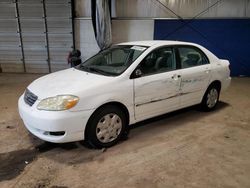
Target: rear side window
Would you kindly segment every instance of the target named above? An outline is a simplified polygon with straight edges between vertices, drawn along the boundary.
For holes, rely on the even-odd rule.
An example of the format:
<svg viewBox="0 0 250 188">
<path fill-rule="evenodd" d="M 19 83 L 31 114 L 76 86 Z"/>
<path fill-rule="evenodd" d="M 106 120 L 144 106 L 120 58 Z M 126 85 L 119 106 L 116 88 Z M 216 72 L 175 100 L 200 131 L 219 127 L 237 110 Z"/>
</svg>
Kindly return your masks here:
<svg viewBox="0 0 250 188">
<path fill-rule="evenodd" d="M 181 68 L 187 68 L 201 65 L 208 64 L 209 62 L 207 58 L 204 53 L 197 49 L 193 47 L 180 47 L 178 48 L 180 57 L 181 64 Z"/>
</svg>

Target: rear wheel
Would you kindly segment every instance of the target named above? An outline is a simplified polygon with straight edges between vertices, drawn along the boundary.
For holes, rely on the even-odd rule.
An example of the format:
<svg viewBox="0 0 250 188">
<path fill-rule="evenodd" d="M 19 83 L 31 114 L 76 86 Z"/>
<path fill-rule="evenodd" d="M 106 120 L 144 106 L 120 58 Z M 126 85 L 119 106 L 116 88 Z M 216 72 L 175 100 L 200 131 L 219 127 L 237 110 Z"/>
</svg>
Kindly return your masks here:
<svg viewBox="0 0 250 188">
<path fill-rule="evenodd" d="M 115 106 L 111 105 L 107 105 L 97 110 L 91 117 L 88 123 L 86 131 L 86 138 L 90 145 L 95 146 L 93 147 L 99 148 L 110 147 L 116 144 L 121 138 L 125 130 L 126 124 L 126 119 L 125 115 L 122 110 Z"/>
<path fill-rule="evenodd" d="M 214 110 L 219 100 L 219 98 L 220 90 L 218 86 L 214 84 L 214 85 L 209 86 L 209 87 L 206 92 L 201 103 L 201 106 L 204 111 L 209 111 Z"/>
</svg>

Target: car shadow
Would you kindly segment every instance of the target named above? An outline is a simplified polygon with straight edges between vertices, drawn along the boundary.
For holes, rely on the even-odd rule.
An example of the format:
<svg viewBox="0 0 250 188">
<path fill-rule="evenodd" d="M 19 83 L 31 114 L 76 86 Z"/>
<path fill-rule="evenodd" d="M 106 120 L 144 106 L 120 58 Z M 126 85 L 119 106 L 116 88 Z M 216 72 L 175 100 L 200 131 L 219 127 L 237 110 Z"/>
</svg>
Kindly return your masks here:
<svg viewBox="0 0 250 188">
<path fill-rule="evenodd" d="M 196 121 L 201 118 L 205 116 L 208 116 L 218 112 L 231 105 L 225 102 L 221 101 L 217 103 L 217 105 L 215 110 L 208 112 L 202 111 L 199 106 L 200 105 L 196 105 L 178 110 L 171 112 L 158 116 L 142 121 L 134 124 L 130 126 L 130 130 L 136 129 L 136 128 L 149 125 L 154 124 L 160 121 L 165 121 L 165 123 L 169 123 L 170 121 L 174 121 L 177 119 L 182 119 L 182 120 L 186 119 L 191 121 L 195 120 Z"/>
</svg>

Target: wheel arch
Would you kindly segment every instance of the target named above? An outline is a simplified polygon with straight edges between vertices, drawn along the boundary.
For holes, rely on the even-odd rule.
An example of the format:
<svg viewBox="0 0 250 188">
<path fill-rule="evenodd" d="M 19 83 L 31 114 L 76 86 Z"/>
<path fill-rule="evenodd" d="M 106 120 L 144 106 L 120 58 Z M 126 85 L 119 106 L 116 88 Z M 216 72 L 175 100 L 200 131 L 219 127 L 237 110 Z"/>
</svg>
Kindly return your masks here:
<svg viewBox="0 0 250 188">
<path fill-rule="evenodd" d="M 221 83 L 221 81 L 217 80 L 215 80 L 213 81 L 209 84 L 207 88 L 204 92 L 200 100 L 201 103 L 202 101 L 203 100 L 205 95 L 210 87 L 214 85 L 219 89 L 219 94 L 222 86 Z"/>
<path fill-rule="evenodd" d="M 202 110 L 206 111 L 210 111 L 214 109 L 219 100 L 220 93 L 221 87 L 221 81 L 217 80 L 215 80 L 211 82 L 208 86 L 204 94 L 200 103 L 200 106 Z M 211 88 L 216 88 L 217 91 L 218 89 L 218 93 L 217 100 L 214 106 L 210 107 L 207 107 L 207 101 L 206 97 L 210 89 L 213 89 Z"/>
<path fill-rule="evenodd" d="M 212 81 L 208 87 L 208 88 L 212 86 L 216 86 L 219 90 L 220 93 L 221 87 L 221 81 L 217 80 L 213 80 L 215 81 Z"/>
<path fill-rule="evenodd" d="M 130 118 L 130 114 L 128 109 L 123 103 L 116 101 L 112 101 L 105 103 L 100 106 L 97 108 L 95 110 L 91 115 L 88 120 L 87 123 L 84 133 L 86 139 L 87 134 L 87 130 L 86 132 L 89 122 L 95 113 L 97 111 L 101 108 L 106 107 L 104 106 L 111 105 L 116 106 L 122 110 L 124 112 L 126 119 L 127 123 L 126 121 L 126 126 L 129 126 Z"/>
</svg>

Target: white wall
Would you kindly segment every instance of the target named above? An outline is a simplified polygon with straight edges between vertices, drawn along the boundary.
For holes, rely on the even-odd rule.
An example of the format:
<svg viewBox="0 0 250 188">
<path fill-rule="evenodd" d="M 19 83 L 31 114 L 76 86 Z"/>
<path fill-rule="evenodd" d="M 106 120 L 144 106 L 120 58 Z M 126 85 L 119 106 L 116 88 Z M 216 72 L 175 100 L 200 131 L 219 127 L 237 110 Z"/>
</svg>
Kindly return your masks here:
<svg viewBox="0 0 250 188">
<path fill-rule="evenodd" d="M 112 38 L 113 44 L 130 41 L 143 40 L 152 40 L 153 38 L 154 26 L 154 21 L 152 20 L 112 20 Z M 76 19 L 75 22 L 75 32 L 76 48 L 81 50 L 83 59 L 84 60 L 88 58 L 93 55 L 99 51 L 99 48 L 96 42 L 92 25 L 92 21 L 89 19 Z"/>
<path fill-rule="evenodd" d="M 173 12 L 184 18 L 191 18 L 202 12 L 204 12 L 198 17 L 205 18 L 221 18 L 219 17 L 227 18 L 231 17 L 235 18 L 250 17 L 250 0 L 222 0 L 217 3 L 215 3 L 219 0 L 113 0 L 112 15 L 114 17 L 140 17 L 144 18 L 148 17 L 165 18 L 176 18 L 176 16 Z M 209 7 L 213 5 L 215 5 L 206 11 L 205 10 Z M 160 1 L 164 6 L 159 3 L 156 1 Z M 166 6 L 167 8 L 163 7 Z M 166 9 L 169 8 L 170 10 Z M 171 10 L 174 12 L 169 11 Z"/>
<path fill-rule="evenodd" d="M 75 0 L 76 17 L 91 17 L 91 0 Z"/>
<path fill-rule="evenodd" d="M 81 50 L 83 60 L 87 59 L 88 58 L 93 55 L 99 51 L 99 48 L 96 42 L 93 29 L 92 22 L 90 19 L 76 19 L 75 22 L 75 34 L 76 48 Z"/>
<path fill-rule="evenodd" d="M 184 18 L 191 18 L 200 13 L 200 11 L 204 13 L 198 17 L 205 18 L 231 18 L 235 18 L 250 17 L 250 0 L 222 0 L 214 6 L 210 8 L 204 12 L 203 11 L 217 2 L 219 0 L 112 0 L 112 17 L 125 18 L 177 18 L 171 11 L 167 9 L 157 1 L 159 1 L 174 12 Z M 76 11 L 77 17 L 91 17 L 91 0 L 76 0 Z"/>
<path fill-rule="evenodd" d="M 151 40 L 153 39 L 154 29 L 154 20 L 113 20 L 112 23 L 112 33 L 113 41 L 114 45 L 116 43 L 131 41 L 146 40 Z"/>
</svg>

